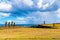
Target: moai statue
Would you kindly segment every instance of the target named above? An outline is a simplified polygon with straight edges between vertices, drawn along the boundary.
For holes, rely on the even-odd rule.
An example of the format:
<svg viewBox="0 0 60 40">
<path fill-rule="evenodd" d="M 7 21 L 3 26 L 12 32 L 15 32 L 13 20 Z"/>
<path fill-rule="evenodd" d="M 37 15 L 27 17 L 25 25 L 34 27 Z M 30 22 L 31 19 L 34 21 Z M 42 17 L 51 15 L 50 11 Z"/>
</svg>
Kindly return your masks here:
<svg viewBox="0 0 60 40">
<path fill-rule="evenodd" d="M 8 23 L 8 27 L 10 27 L 11 26 L 9 21 Z"/>
<path fill-rule="evenodd" d="M 13 26 L 13 20 L 11 23 L 11 26 Z"/>
<path fill-rule="evenodd" d="M 15 21 L 13 25 L 14 26 L 16 26 Z"/>
<path fill-rule="evenodd" d="M 45 25 L 45 20 L 44 23 Z"/>
<path fill-rule="evenodd" d="M 7 27 L 8 26 L 6 21 L 5 23 L 5 27 Z"/>
</svg>

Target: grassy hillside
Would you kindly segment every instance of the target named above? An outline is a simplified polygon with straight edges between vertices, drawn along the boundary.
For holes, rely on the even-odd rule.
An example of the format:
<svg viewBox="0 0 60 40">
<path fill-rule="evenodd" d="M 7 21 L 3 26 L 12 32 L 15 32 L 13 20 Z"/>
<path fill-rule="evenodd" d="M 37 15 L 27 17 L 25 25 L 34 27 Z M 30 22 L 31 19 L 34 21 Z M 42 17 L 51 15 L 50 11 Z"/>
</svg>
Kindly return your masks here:
<svg viewBox="0 0 60 40">
<path fill-rule="evenodd" d="M 60 29 L 60 24 L 58 23 L 54 24 L 41 24 L 44 26 L 51 26 L 53 28 Z"/>
<path fill-rule="evenodd" d="M 18 28 L 8 28 L 0 29 L 0 40 L 56 40 L 54 39 L 59 40 L 60 40 L 60 29 L 48 29 L 36 28 L 22 28 L 16 27 Z"/>
</svg>

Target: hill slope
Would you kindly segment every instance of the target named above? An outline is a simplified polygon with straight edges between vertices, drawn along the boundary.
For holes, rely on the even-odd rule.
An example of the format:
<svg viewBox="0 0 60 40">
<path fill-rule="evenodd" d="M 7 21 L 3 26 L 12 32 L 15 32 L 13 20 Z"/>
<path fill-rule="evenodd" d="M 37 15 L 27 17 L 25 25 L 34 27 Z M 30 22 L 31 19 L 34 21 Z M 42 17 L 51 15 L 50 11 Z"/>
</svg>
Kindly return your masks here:
<svg viewBox="0 0 60 40">
<path fill-rule="evenodd" d="M 7 28 L 9 29 L 4 29 L 0 30 L 0 39 L 6 40 L 4 39 L 9 39 L 14 40 L 12 39 L 17 40 L 21 40 L 19 39 L 25 40 L 29 40 L 31 39 L 36 40 L 34 39 L 38 40 L 42 39 L 46 40 L 44 39 L 48 40 L 51 39 L 49 40 L 55 39 L 59 39 L 60 37 L 60 29 L 47 29 L 35 28 Z"/>
</svg>

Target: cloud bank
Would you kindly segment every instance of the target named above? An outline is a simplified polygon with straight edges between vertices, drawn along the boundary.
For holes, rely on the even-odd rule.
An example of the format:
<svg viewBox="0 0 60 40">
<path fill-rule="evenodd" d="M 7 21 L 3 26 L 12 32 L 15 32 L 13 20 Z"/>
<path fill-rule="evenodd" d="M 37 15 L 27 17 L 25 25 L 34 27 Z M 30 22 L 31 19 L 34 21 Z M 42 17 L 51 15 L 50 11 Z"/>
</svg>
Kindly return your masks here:
<svg viewBox="0 0 60 40">
<path fill-rule="evenodd" d="M 51 23 L 58 22 L 59 19 L 60 21 L 59 17 L 60 19 L 60 11 L 59 13 L 60 9 L 60 0 L 0 0 L 0 13 L 1 15 L 0 20 L 4 19 L 2 18 L 2 17 L 6 18 L 3 20 L 6 20 L 4 22 L 10 19 L 10 20 L 14 21 L 14 19 L 16 23 L 25 24 L 32 24 L 30 23 L 35 24 L 40 24 L 44 22 L 42 21 L 46 21 L 46 23 Z M 2 20 L 2 22 L 3 22 L 3 21 Z"/>
</svg>

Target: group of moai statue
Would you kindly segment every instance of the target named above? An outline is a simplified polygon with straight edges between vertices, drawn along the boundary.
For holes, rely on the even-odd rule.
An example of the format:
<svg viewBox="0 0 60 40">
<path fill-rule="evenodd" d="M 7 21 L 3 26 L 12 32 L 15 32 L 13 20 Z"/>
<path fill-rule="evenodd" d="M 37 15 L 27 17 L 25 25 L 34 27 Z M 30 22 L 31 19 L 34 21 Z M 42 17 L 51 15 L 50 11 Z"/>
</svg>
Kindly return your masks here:
<svg viewBox="0 0 60 40">
<path fill-rule="evenodd" d="M 8 27 L 12 26 L 10 27 L 15 26 L 16 26 L 15 22 L 5 22 L 5 26 Z"/>
</svg>

